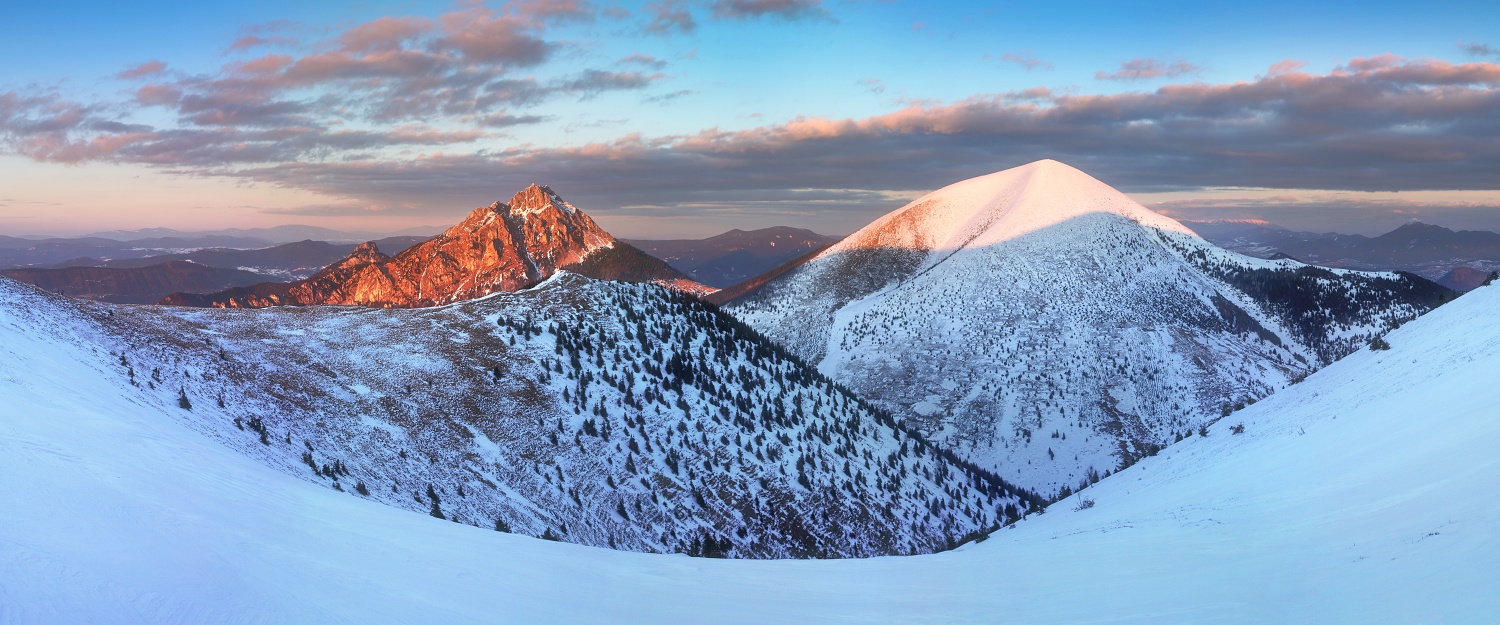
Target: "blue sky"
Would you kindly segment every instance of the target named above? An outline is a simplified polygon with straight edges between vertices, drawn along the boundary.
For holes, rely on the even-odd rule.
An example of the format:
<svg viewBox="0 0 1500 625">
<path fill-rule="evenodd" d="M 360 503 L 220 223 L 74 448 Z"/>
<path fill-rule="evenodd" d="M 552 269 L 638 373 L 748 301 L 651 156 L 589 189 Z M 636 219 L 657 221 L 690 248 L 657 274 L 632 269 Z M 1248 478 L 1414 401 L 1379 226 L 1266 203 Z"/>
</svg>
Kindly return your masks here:
<svg viewBox="0 0 1500 625">
<path fill-rule="evenodd" d="M 159 226 L 197 228 L 306 223 L 363 231 L 448 223 L 478 204 L 506 197 L 527 181 L 545 182 L 624 236 L 694 236 L 784 223 L 844 234 L 920 193 L 961 179 L 1042 158 L 1062 159 L 1178 217 L 1267 217 L 1291 227 L 1376 233 L 1414 217 L 1456 227 L 1500 228 L 1500 148 L 1484 147 L 1496 138 L 1500 4 L 1474 2 L 1422 8 L 1413 3 L 948 3 L 755 0 L 615 4 L 569 0 L 480 5 L 431 2 L 271 2 L 33 3 L 7 8 L 0 32 L 0 134 L 0 232 L 66 232 Z M 349 33 L 398 21 L 411 27 L 405 34 L 350 48 Z M 298 75 L 299 65 L 336 56 L 346 65 Z M 398 66 L 370 60 L 395 49 L 418 64 Z M 251 72 L 234 64 L 276 58 L 281 64 Z M 247 35 L 262 43 L 229 50 Z"/>
</svg>

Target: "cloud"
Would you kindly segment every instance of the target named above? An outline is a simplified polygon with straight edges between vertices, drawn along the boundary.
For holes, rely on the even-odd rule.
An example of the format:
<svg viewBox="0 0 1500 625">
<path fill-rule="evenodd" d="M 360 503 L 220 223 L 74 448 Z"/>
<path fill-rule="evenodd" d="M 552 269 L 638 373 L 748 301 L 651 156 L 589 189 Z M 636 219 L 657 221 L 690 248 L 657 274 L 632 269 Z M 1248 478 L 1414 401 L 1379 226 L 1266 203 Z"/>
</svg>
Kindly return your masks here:
<svg viewBox="0 0 1500 625">
<path fill-rule="evenodd" d="M 1487 44 L 1481 43 L 1466 43 L 1460 42 L 1458 45 L 1460 49 L 1469 54 L 1478 57 L 1491 57 L 1500 58 L 1500 50 Z"/>
<path fill-rule="evenodd" d="M 690 90 L 684 89 L 661 94 L 654 95 L 643 97 L 641 101 L 647 103 L 664 104 L 698 93 L 696 90 Z"/>
<path fill-rule="evenodd" d="M 654 69 L 663 69 L 667 64 L 667 62 L 650 55 L 635 53 L 618 60 L 617 64 L 622 65 L 635 64 L 640 65 Z"/>
<path fill-rule="evenodd" d="M 157 60 L 153 60 L 129 68 L 118 73 L 116 77 L 120 79 L 133 79 L 142 78 L 159 74 L 165 71 L 167 67 L 167 63 Z"/>
<path fill-rule="evenodd" d="M 616 72 L 600 70 L 586 70 L 575 77 L 562 83 L 558 88 L 562 90 L 584 96 L 593 96 L 608 91 L 641 89 L 656 81 L 667 78 L 665 74 L 658 73 L 648 74 L 633 71 L 625 72 Z"/>
<path fill-rule="evenodd" d="M 519 116 L 508 113 L 495 113 L 483 117 L 479 122 L 481 125 L 489 127 L 506 127 L 540 123 L 549 119 L 545 116 L 529 115 L 521 115 Z"/>
<path fill-rule="evenodd" d="M 601 12 L 594 3 L 583 0 L 518 0 L 508 4 L 507 7 L 519 15 L 533 20 L 565 22 L 569 21 L 582 22 L 593 21 Z M 607 13 L 611 16 L 622 17 L 617 6 Z"/>
<path fill-rule="evenodd" d="M 390 208 L 381 206 L 346 204 L 311 204 L 285 207 L 270 207 L 260 208 L 256 211 L 264 214 L 298 216 L 339 217 L 362 216 L 377 214 L 388 214 L 392 212 Z"/>
<path fill-rule="evenodd" d="M 857 81 L 857 84 L 864 87 L 871 93 L 878 94 L 882 94 L 886 91 L 886 87 L 883 83 L 883 81 L 877 78 L 865 78 Z"/>
<path fill-rule="evenodd" d="M 197 127 L 160 128 L 108 118 L 106 108 L 66 100 L 55 94 L 29 95 L 8 92 L 0 93 L 0 149 L 39 161 L 65 163 L 107 161 L 192 169 L 239 163 L 262 163 L 321 158 L 337 154 L 351 156 L 397 146 L 469 144 L 486 136 L 479 130 L 447 130 L 413 123 L 384 130 L 356 130 L 338 129 L 298 118 L 296 104 L 283 110 L 275 103 L 217 101 L 184 103 L 185 110 L 197 112 Z M 245 123 L 274 118 L 282 119 L 281 123 Z"/>
<path fill-rule="evenodd" d="M 417 35 L 370 29 L 351 42 L 336 37 L 307 55 L 268 55 L 228 65 L 220 74 L 156 79 L 135 91 L 138 105 L 163 106 L 180 117 L 173 128 L 135 124 L 118 106 L 72 101 L 52 93 L 0 92 L 0 150 L 44 161 L 133 163 L 325 194 L 342 204 L 447 213 L 537 180 L 550 182 L 581 205 L 606 211 L 647 210 L 657 215 L 691 214 L 691 207 L 739 205 L 779 211 L 816 210 L 846 215 L 851 225 L 913 192 L 1043 158 L 1061 159 L 1129 192 L 1143 192 L 1223 187 L 1372 191 L 1465 189 L 1500 190 L 1500 63 L 1407 59 L 1386 55 L 1355 59 L 1324 73 L 1310 73 L 1302 63 L 1282 61 L 1254 80 L 1217 84 L 1170 84 L 1146 91 L 1088 95 L 1039 87 L 978 95 L 955 101 L 910 101 L 885 114 L 851 119 L 808 117 L 741 130 L 709 129 L 673 136 L 628 135 L 586 145 L 497 147 L 484 141 L 494 129 L 543 121 L 524 108 L 557 97 L 588 97 L 612 90 L 644 90 L 669 78 L 649 71 L 586 70 L 546 79 L 512 73 L 506 61 L 480 62 L 438 43 L 453 33 L 439 21 Z"/>
<path fill-rule="evenodd" d="M 292 45 L 296 43 L 295 38 L 278 36 L 266 37 L 251 34 L 242 36 L 234 40 L 225 50 L 226 54 L 251 50 L 258 47 Z"/>
<path fill-rule="evenodd" d="M 1014 63 L 1029 71 L 1039 69 L 1051 70 L 1055 68 L 1052 63 L 1032 57 L 1029 53 L 1008 53 L 1002 54 L 999 60 L 1003 62 Z"/>
<path fill-rule="evenodd" d="M 368 202 L 403 202 L 416 206 L 464 206 L 530 180 L 547 180 L 580 204 L 611 211 L 622 207 L 749 203 L 787 198 L 787 189 L 819 190 L 833 211 L 848 211 L 850 223 L 895 207 L 857 198 L 892 197 L 1048 157 L 1071 163 L 1124 190 L 1138 192 L 1224 187 L 1363 190 L 1500 189 L 1500 64 L 1371 58 L 1354 60 L 1328 74 L 1278 73 L 1245 83 L 1170 85 L 1145 93 L 1081 95 L 1035 89 L 980 95 L 956 102 L 915 104 L 891 113 L 859 119 L 799 118 L 787 123 L 737 131 L 710 129 L 687 135 L 659 137 L 628 135 L 611 141 L 556 148 L 527 147 L 397 161 L 282 163 L 223 174 Z"/>
<path fill-rule="evenodd" d="M 338 38 L 344 51 L 353 53 L 397 50 L 402 48 L 407 43 L 433 30 L 435 24 L 428 19 L 407 17 L 383 17 L 378 19 L 358 25 L 342 33 Z"/>
<path fill-rule="evenodd" d="M 444 36 L 433 44 L 438 50 L 457 50 L 469 59 L 491 63 L 501 63 L 522 67 L 540 64 L 551 53 L 554 46 L 534 34 L 535 24 L 522 17 L 495 13 L 481 7 L 443 15 L 439 20 L 443 27 Z"/>
<path fill-rule="evenodd" d="M 229 129 L 243 131 L 281 127 L 325 129 L 351 124 L 397 124 L 415 121 L 495 127 L 498 122 L 541 119 L 524 115 L 507 116 L 513 109 L 534 106 L 556 97 L 588 98 L 607 91 L 647 88 L 666 77 L 658 73 L 585 69 L 570 76 L 542 80 L 519 73 L 544 64 L 565 44 L 546 39 L 546 22 L 590 19 L 599 11 L 593 3 L 579 0 L 521 0 L 495 10 L 474 3 L 435 18 L 389 16 L 358 23 L 309 41 L 302 49 L 251 56 L 226 63 L 217 73 L 166 75 L 164 62 L 152 61 L 121 72 L 120 78 L 153 80 L 136 90 L 133 107 L 161 107 L 177 114 L 178 130 Z M 245 28 L 231 50 L 245 51 L 302 28 L 292 22 L 278 22 Z M 639 53 L 621 61 L 659 70 L 666 62 Z M 108 158 L 101 148 L 79 158 Z M 247 148 L 243 153 L 258 160 L 262 152 Z"/>
<path fill-rule="evenodd" d="M 654 2 L 648 2 L 643 9 L 652 15 L 652 20 L 643 28 L 649 33 L 661 35 L 670 35 L 674 33 L 689 35 L 695 31 L 697 25 L 694 17 L 687 4 L 684 0 L 661 0 Z"/>
<path fill-rule="evenodd" d="M 1276 62 L 1271 66 L 1265 75 L 1267 77 L 1277 77 L 1300 72 L 1308 65 L 1303 61 L 1289 59 Z"/>
<path fill-rule="evenodd" d="M 821 0 L 714 0 L 710 5 L 713 17 L 721 19 L 751 19 L 769 17 L 791 20 L 807 18 L 828 18 L 828 12 L 823 8 Z"/>
<path fill-rule="evenodd" d="M 1111 73 L 1101 71 L 1094 74 L 1097 80 L 1131 81 L 1148 80 L 1163 77 L 1174 77 L 1197 72 L 1202 68 L 1185 61 L 1179 61 L 1168 63 L 1152 59 L 1132 59 L 1122 63 L 1119 70 Z"/>
</svg>

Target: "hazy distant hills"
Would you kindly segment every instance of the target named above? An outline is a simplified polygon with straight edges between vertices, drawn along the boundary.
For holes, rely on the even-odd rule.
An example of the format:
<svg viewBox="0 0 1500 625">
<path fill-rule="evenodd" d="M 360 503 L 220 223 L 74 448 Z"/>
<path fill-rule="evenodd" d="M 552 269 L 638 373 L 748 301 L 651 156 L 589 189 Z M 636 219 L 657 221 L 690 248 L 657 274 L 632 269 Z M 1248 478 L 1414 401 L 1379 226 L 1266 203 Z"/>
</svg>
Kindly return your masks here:
<svg viewBox="0 0 1500 625">
<path fill-rule="evenodd" d="M 263 283 L 305 278 L 352 253 L 357 246 L 319 241 L 304 241 L 254 249 L 219 247 L 192 250 L 192 243 L 211 240 L 223 243 L 222 236 L 206 239 L 154 240 L 170 246 L 163 248 L 128 248 L 128 244 L 101 239 L 59 239 L 35 242 L 32 248 L 0 249 L 0 258 L 6 258 L 7 251 L 19 253 L 8 258 L 27 257 L 34 260 L 81 252 L 104 257 L 75 256 L 47 264 L 12 263 L 0 272 L 7 277 L 71 296 L 117 303 L 153 303 L 174 292 L 211 292 Z M 397 252 L 425 240 L 421 237 L 400 236 L 375 242 Z M 10 238 L 0 244 L 23 240 Z M 238 239 L 241 244 L 256 240 Z M 171 252 L 185 248 L 191 251 Z"/>
<path fill-rule="evenodd" d="M 291 280 L 304 278 L 353 253 L 357 246 L 353 244 L 341 244 L 322 241 L 307 240 L 257 249 L 239 249 L 213 248 L 181 253 L 156 255 L 146 257 L 99 260 L 88 258 L 77 258 L 57 263 L 57 267 L 92 266 L 118 268 L 143 268 L 169 261 L 187 261 L 212 267 L 241 269 L 262 274 L 261 281 L 269 279 Z M 424 241 L 425 237 L 399 236 L 372 241 L 381 248 L 396 253 Z"/>
<path fill-rule="evenodd" d="M 211 248 L 234 249 L 252 249 L 269 247 L 275 243 L 262 239 L 227 237 L 181 238 L 171 237 L 150 239 L 128 242 L 97 237 L 36 239 L 0 236 L 0 268 L 31 267 L 47 267 L 78 259 L 125 259 L 179 253 Z"/>
<path fill-rule="evenodd" d="M 1458 231 L 1419 222 L 1412 222 L 1375 237 L 1330 233 L 1297 232 L 1268 222 L 1255 220 L 1182 221 L 1205 239 L 1229 250 L 1264 258 L 1274 258 L 1279 254 L 1310 264 L 1366 270 L 1402 270 L 1418 274 L 1457 290 L 1469 290 L 1478 286 L 1493 271 L 1500 268 L 1500 234 L 1486 231 Z"/>
<path fill-rule="evenodd" d="M 430 238 L 442 231 L 442 227 L 428 226 L 419 226 L 391 232 L 380 233 L 343 231 L 307 225 L 292 224 L 263 228 L 235 228 L 206 231 L 180 231 L 168 228 L 149 228 L 126 231 L 121 230 L 92 233 L 87 238 L 101 238 L 129 242 L 140 245 L 144 242 L 162 238 L 183 239 L 205 239 L 222 238 L 259 240 L 272 244 L 287 243 L 308 240 L 316 240 L 340 243 L 357 243 L 391 237 L 407 237 Z"/>
<path fill-rule="evenodd" d="M 814 233 L 810 230 L 781 226 L 748 231 L 736 229 L 709 238 L 696 240 L 629 240 L 630 244 L 658 258 L 664 260 L 696 281 L 717 288 L 727 288 L 764 273 L 794 258 L 836 242 L 841 238 Z"/>
<path fill-rule="evenodd" d="M 0 275 L 68 296 L 116 303 L 143 304 L 153 303 L 170 293 L 180 291 L 212 291 L 264 282 L 265 276 L 248 271 L 212 267 L 181 260 L 175 260 L 139 268 L 75 267 L 54 269 L 20 268 L 0 270 Z"/>
</svg>

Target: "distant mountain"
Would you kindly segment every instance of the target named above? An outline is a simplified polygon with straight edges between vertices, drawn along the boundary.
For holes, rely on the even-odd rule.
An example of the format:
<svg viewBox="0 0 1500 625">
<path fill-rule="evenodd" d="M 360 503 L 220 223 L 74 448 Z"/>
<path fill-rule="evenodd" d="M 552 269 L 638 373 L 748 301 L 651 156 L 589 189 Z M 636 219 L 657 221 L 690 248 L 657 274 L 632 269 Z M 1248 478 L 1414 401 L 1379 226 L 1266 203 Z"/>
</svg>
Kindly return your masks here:
<svg viewBox="0 0 1500 625">
<path fill-rule="evenodd" d="M 392 232 L 377 233 L 343 231 L 308 225 L 282 225 L 262 228 L 234 228 L 206 231 L 182 231 L 166 228 L 150 228 L 126 231 L 118 230 L 95 233 L 87 236 L 135 243 L 161 238 L 208 238 L 223 237 L 256 239 L 273 244 L 288 243 L 306 240 L 315 240 L 342 243 L 355 243 L 385 238 L 402 237 L 413 237 L 430 238 L 441 231 L 441 227 L 425 226 L 408 228 Z"/>
<path fill-rule="evenodd" d="M 1084 173 L 1053 160 L 1040 162 L 958 183 L 929 194 L 752 287 L 710 298 L 827 374 L 971 461 L 1019 485 L 1046 494 L 1067 491 L 1129 463 L 1368 344 L 1372 338 L 1454 297 L 1454 292 L 1414 275 L 1333 270 L 1243 256 L 1216 248 L 1180 224 L 1145 208 Z"/>
<path fill-rule="evenodd" d="M 1414 221 L 1376 237 L 1327 233 L 1295 232 L 1266 222 L 1222 221 L 1187 221 L 1183 223 L 1205 238 L 1226 249 L 1263 258 L 1275 258 L 1278 253 L 1314 265 L 1378 271 L 1403 270 L 1435 280 L 1459 268 L 1467 268 L 1486 275 L 1500 267 L 1500 234 L 1486 231 L 1458 231 Z"/>
<path fill-rule="evenodd" d="M 53 269 L 29 268 L 0 270 L 0 275 L 68 296 L 118 303 L 139 304 L 153 303 L 171 293 L 181 291 L 211 291 L 254 284 L 264 280 L 264 276 L 247 271 L 210 267 L 191 262 L 176 260 L 168 262 L 132 268 L 75 267 Z"/>
<path fill-rule="evenodd" d="M 1490 282 L 1496 274 L 1494 271 L 1486 272 L 1465 266 L 1453 269 L 1437 280 L 1439 284 L 1459 292 L 1466 292 L 1484 285 Z"/>
<path fill-rule="evenodd" d="M 264 274 L 262 281 L 269 277 L 291 280 L 307 278 L 325 267 L 346 257 L 356 249 L 357 245 L 308 240 L 258 249 L 243 250 L 219 248 L 204 249 L 183 253 L 156 255 L 137 258 L 112 259 L 103 261 L 87 258 L 71 259 L 55 265 L 60 267 L 81 266 L 124 267 L 140 267 L 170 261 L 188 261 L 212 267 L 233 268 Z M 373 241 L 378 247 L 398 253 L 431 237 L 410 237 L 402 236 Z"/>
<path fill-rule="evenodd" d="M 128 242 L 99 238 L 56 238 L 34 239 L 0 236 L 0 269 L 23 267 L 47 267 L 74 260 L 86 260 L 91 263 L 103 260 L 132 259 L 182 253 L 209 248 L 252 249 L 268 247 L 272 243 L 259 239 L 214 236 L 197 238 L 157 238 Z"/>
<path fill-rule="evenodd" d="M 361 244 L 350 255 L 308 278 L 294 283 L 246 287 L 205 295 L 177 293 L 163 300 L 164 304 L 215 307 L 245 308 L 269 306 L 330 304 L 387 307 L 415 307 L 439 305 L 530 287 L 564 269 L 598 279 L 663 283 L 694 293 L 710 292 L 663 262 L 615 239 L 582 212 L 545 187 L 532 185 L 506 201 L 475 209 L 466 219 L 434 238 L 389 257 L 374 243 Z"/>
<path fill-rule="evenodd" d="M 819 250 L 839 240 L 839 237 L 826 236 L 804 229 L 780 226 L 749 231 L 735 229 L 707 239 L 691 240 L 631 240 L 626 242 L 664 261 L 700 283 L 720 289 L 729 287 L 761 274 L 810 251 Z"/>
</svg>

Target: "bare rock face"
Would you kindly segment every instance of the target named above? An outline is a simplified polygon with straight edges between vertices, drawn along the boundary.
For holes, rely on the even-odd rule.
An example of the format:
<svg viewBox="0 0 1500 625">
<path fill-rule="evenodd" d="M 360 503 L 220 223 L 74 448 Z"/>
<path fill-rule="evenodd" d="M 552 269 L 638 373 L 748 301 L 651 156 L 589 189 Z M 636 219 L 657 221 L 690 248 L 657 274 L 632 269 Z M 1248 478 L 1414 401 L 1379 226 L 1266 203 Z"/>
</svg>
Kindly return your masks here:
<svg viewBox="0 0 1500 625">
<path fill-rule="evenodd" d="M 564 269 L 595 278 L 660 283 L 670 286 L 682 282 L 701 288 L 665 264 L 615 239 L 589 217 L 545 186 L 532 184 L 509 200 L 473 210 L 464 220 L 438 236 L 389 258 L 370 243 L 362 244 L 351 255 L 303 281 L 286 284 L 263 284 L 204 295 L 176 293 L 163 300 L 162 304 L 213 307 L 259 307 L 281 305 L 356 305 L 380 307 L 420 307 L 446 304 L 530 287 Z"/>
</svg>

